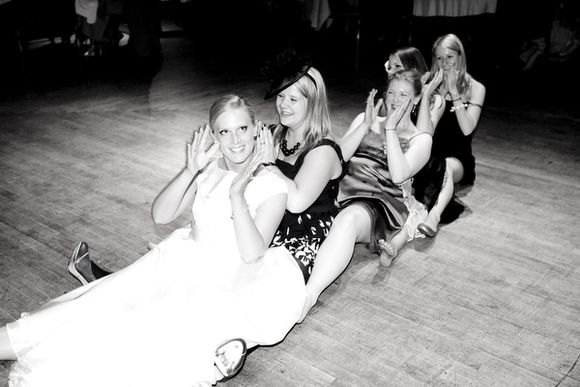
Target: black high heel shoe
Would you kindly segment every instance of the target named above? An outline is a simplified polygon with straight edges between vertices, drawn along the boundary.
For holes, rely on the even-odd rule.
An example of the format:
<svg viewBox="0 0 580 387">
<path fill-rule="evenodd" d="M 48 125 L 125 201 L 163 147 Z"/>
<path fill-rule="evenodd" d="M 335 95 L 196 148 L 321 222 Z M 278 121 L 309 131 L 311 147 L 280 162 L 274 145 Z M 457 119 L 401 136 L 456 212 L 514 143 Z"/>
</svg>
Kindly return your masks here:
<svg viewBox="0 0 580 387">
<path fill-rule="evenodd" d="M 83 286 L 95 280 L 110 274 L 110 272 L 102 268 L 90 260 L 88 243 L 81 241 L 74 250 L 69 260 L 68 270 Z"/>
</svg>

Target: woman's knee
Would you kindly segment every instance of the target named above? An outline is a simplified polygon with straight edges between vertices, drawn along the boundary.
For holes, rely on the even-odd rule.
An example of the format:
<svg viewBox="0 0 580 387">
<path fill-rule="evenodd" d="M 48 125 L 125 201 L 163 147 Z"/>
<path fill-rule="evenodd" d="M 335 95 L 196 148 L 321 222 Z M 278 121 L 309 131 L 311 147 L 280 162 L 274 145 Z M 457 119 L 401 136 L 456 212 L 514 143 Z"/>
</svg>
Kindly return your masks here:
<svg viewBox="0 0 580 387">
<path fill-rule="evenodd" d="M 461 161 L 456 158 L 452 157 L 445 158 L 446 164 L 446 172 L 448 176 L 452 178 L 452 182 L 455 183 L 459 182 L 462 178 L 464 173 L 464 169 Z"/>
<path fill-rule="evenodd" d="M 357 242 L 367 239 L 370 232 L 371 224 L 371 218 L 367 210 L 363 206 L 355 204 L 348 205 L 348 206 L 341 210 L 335 219 L 332 226 L 331 231 L 345 233 L 351 234 Z"/>
</svg>

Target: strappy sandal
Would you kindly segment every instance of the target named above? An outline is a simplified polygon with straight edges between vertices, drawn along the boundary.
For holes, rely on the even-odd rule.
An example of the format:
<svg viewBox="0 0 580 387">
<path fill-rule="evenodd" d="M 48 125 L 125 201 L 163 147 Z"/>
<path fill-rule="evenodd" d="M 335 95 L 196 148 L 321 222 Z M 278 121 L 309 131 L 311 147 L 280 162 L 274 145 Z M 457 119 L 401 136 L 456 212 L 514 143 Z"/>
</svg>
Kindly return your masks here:
<svg viewBox="0 0 580 387">
<path fill-rule="evenodd" d="M 215 352 L 214 363 L 216 367 L 224 377 L 221 381 L 225 381 L 234 377 L 241 369 L 245 361 L 247 350 L 246 342 L 240 338 L 235 338 L 226 341 L 220 345 L 218 347 Z"/>
</svg>

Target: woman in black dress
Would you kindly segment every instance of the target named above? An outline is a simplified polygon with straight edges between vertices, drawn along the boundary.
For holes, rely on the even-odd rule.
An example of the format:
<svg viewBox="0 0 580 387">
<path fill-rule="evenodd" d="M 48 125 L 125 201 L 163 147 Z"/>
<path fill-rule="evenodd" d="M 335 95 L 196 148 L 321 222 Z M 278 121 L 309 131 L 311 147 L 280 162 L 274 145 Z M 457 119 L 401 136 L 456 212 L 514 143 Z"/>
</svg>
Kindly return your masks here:
<svg viewBox="0 0 580 387">
<path fill-rule="evenodd" d="M 445 106 L 442 116 L 436 124 L 430 161 L 424 169 L 415 178 L 414 185 L 416 198 L 425 204 L 430 209 L 428 217 L 418 228 L 425 235 L 429 237 L 435 237 L 443 213 L 453 197 L 455 183 L 466 185 L 472 184 L 475 179 L 475 161 L 472 151 L 471 142 L 481 114 L 486 92 L 485 86 L 468 74 L 464 48 L 458 37 L 452 34 L 448 34 L 438 38 L 434 43 L 432 51 L 432 67 L 431 74 L 439 74 L 441 70 L 444 76 L 440 79 L 437 91 L 445 100 Z M 443 182 L 433 180 L 433 176 L 437 176 L 437 170 L 444 170 Z"/>
</svg>

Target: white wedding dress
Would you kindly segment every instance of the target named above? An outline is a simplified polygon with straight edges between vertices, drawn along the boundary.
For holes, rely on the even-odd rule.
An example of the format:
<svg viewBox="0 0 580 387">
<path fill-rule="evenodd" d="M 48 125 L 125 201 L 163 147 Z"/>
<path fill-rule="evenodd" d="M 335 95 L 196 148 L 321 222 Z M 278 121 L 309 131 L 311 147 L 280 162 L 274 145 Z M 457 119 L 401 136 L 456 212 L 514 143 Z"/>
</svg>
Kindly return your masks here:
<svg viewBox="0 0 580 387">
<path fill-rule="evenodd" d="M 213 354 L 217 346 L 227 339 L 238 337 L 260 345 L 270 345 L 281 341 L 299 318 L 305 298 L 305 284 L 300 270 L 291 255 L 282 247 L 270 249 L 257 263 L 245 264 L 239 257 L 231 214 L 229 189 L 235 173 L 221 169 L 213 161 L 198 178 L 198 188 L 192 209 L 194 221 L 191 228 L 178 229 L 155 248 L 134 263 L 115 273 L 72 291 L 49 302 L 39 309 L 8 325 L 8 334 L 18 356 L 10 372 L 10 386 L 85 387 L 129 387 L 174 387 L 189 386 L 198 381 L 214 381 Z M 266 172 L 257 176 L 248 184 L 245 195 L 250 212 L 254 215 L 258 206 L 269 197 L 286 191 L 286 184 L 275 175 Z"/>
</svg>

